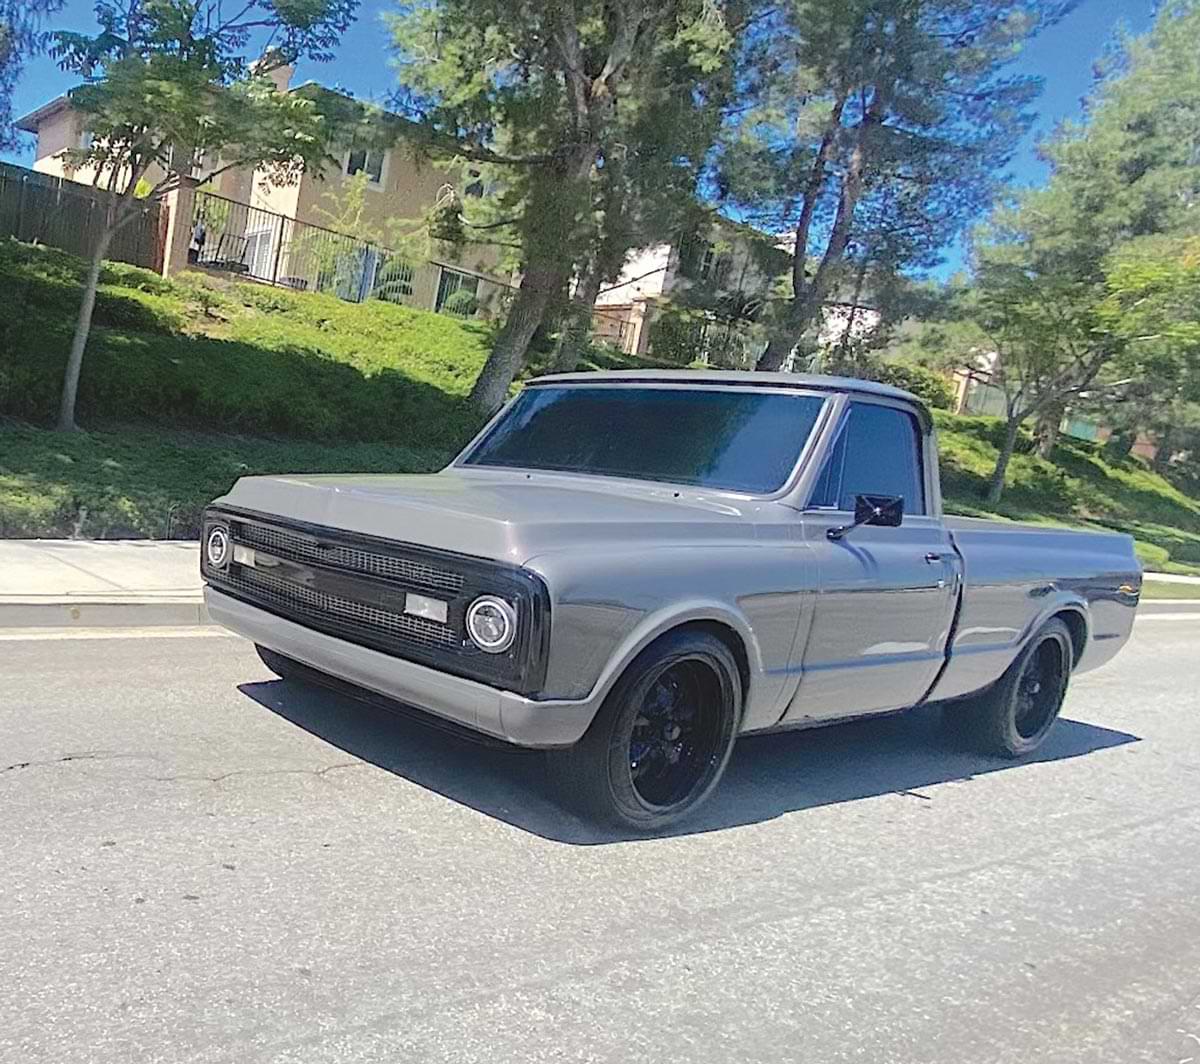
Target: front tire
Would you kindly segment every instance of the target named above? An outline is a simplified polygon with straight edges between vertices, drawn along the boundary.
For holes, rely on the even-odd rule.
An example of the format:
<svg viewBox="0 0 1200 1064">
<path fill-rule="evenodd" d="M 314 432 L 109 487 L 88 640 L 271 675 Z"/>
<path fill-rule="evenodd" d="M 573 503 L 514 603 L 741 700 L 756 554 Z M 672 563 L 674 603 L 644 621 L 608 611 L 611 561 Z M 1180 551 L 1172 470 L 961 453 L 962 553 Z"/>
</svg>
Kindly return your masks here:
<svg viewBox="0 0 1200 1064">
<path fill-rule="evenodd" d="M 1013 759 L 1029 755 L 1041 746 L 1057 718 L 1063 703 L 1073 662 L 1073 645 L 1069 629 L 1062 619 L 1053 618 L 1038 631 L 1001 678 L 989 689 L 960 703 L 947 705 L 943 710 L 948 726 L 981 753 Z"/>
<path fill-rule="evenodd" d="M 707 632 L 683 629 L 658 639 L 635 659 L 610 693 L 584 737 L 573 748 L 552 752 L 551 767 L 566 800 L 594 819 L 626 829 L 643 832 L 665 829 L 693 811 L 712 794 L 726 769 L 742 716 L 743 688 L 737 662 L 726 644 Z"/>
</svg>

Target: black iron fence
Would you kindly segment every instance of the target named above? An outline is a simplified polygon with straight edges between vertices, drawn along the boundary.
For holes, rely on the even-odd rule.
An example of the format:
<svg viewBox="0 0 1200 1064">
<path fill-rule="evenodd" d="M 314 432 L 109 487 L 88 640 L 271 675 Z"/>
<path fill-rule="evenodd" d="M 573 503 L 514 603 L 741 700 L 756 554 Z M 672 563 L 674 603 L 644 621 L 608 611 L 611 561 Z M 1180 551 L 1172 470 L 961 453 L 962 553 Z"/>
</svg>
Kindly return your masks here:
<svg viewBox="0 0 1200 1064">
<path fill-rule="evenodd" d="M 0 163 L 0 239 L 9 237 L 54 247 L 85 257 L 90 255 L 101 230 L 110 194 L 87 185 L 5 163 Z M 129 263 L 158 271 L 162 268 L 164 213 L 162 205 L 157 202 L 139 205 L 137 215 L 117 232 L 106 255 L 110 259 Z"/>
<path fill-rule="evenodd" d="M 354 303 L 374 298 L 466 317 L 494 309 L 510 287 L 495 280 L 451 264 L 418 260 L 377 244 L 200 189 L 195 193 L 189 262 L 291 289 L 329 293 Z"/>
</svg>

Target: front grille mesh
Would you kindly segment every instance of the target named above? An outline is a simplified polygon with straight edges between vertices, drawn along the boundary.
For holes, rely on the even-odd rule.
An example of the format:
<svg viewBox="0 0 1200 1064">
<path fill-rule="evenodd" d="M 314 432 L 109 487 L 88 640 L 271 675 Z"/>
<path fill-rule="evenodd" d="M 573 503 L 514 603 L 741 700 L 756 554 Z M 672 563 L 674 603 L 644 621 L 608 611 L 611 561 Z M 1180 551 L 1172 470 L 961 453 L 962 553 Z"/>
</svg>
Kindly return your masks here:
<svg viewBox="0 0 1200 1064">
<path fill-rule="evenodd" d="M 458 642 L 455 632 L 449 627 L 427 619 L 382 609 L 312 588 L 243 566 L 233 565 L 226 578 L 233 589 L 273 605 L 290 616 L 327 622 L 333 619 L 373 636 L 392 635 L 407 644 L 417 644 L 433 649 L 455 648 Z"/>
<path fill-rule="evenodd" d="M 268 550 L 284 559 L 313 562 L 347 571 L 391 579 L 407 585 L 420 587 L 452 596 L 462 591 L 463 579 L 461 574 L 413 560 L 394 557 L 340 544 L 320 546 L 310 537 L 249 522 L 236 522 L 234 529 L 234 541 Z"/>
</svg>

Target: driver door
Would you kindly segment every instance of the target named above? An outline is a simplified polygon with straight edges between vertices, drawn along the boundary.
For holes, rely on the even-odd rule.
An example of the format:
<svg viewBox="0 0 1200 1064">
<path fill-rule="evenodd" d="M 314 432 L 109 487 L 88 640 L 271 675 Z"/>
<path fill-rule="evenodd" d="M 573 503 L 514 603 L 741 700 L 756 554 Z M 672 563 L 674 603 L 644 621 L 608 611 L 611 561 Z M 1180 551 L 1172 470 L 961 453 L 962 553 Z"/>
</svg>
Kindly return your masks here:
<svg viewBox="0 0 1200 1064">
<path fill-rule="evenodd" d="M 910 409 L 881 400 L 852 401 L 804 515 L 805 534 L 818 570 L 818 594 L 808 641 L 803 651 L 800 683 L 783 719 L 788 722 L 826 720 L 905 707 L 917 703 L 932 684 L 942 664 L 953 613 L 958 576 L 958 558 L 940 519 L 928 513 L 928 468 L 923 451 L 925 436 Z M 857 494 L 900 496 L 904 501 L 905 514 L 899 527 L 860 526 L 837 541 L 827 539 L 827 528 L 853 521 L 854 499 Z"/>
</svg>

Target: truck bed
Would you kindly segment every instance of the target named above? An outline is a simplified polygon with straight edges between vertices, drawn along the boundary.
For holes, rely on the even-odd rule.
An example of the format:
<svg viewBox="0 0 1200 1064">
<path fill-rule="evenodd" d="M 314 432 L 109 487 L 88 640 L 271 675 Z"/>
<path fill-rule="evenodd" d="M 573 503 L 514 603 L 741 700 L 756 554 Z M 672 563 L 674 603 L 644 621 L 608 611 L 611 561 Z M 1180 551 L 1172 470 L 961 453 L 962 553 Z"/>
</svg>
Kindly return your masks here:
<svg viewBox="0 0 1200 1064">
<path fill-rule="evenodd" d="M 1083 606 L 1076 614 L 1077 659 L 1074 671 L 1093 669 L 1110 659 L 1130 636 L 1141 582 L 1141 568 L 1134 553 L 1132 537 L 1125 534 L 949 516 L 944 522 L 963 561 L 963 590 L 947 667 L 932 696 L 936 698 L 958 697 L 979 688 L 982 678 L 996 676 L 996 662 L 1011 658 L 1024 639 L 1058 609 L 1065 594 Z"/>
</svg>

